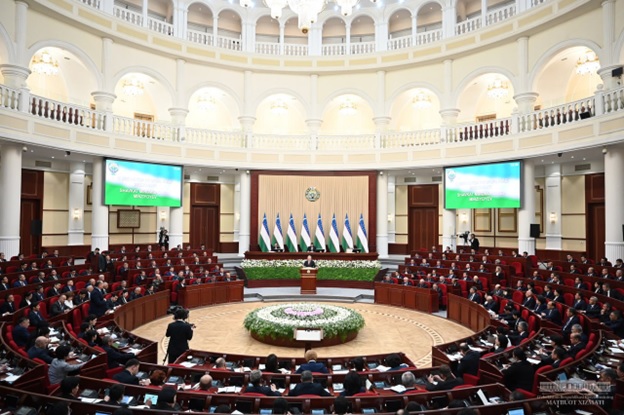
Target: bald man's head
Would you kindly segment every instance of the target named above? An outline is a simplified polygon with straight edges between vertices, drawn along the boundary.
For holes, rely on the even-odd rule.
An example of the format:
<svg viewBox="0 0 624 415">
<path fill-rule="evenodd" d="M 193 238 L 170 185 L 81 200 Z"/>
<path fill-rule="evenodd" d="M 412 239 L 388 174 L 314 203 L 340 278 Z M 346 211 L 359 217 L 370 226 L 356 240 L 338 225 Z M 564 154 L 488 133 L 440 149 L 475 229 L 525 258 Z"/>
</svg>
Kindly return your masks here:
<svg viewBox="0 0 624 415">
<path fill-rule="evenodd" d="M 199 383 L 199 389 L 202 390 L 208 390 L 212 387 L 212 383 L 213 379 L 210 375 L 206 374 L 201 377 Z"/>
</svg>

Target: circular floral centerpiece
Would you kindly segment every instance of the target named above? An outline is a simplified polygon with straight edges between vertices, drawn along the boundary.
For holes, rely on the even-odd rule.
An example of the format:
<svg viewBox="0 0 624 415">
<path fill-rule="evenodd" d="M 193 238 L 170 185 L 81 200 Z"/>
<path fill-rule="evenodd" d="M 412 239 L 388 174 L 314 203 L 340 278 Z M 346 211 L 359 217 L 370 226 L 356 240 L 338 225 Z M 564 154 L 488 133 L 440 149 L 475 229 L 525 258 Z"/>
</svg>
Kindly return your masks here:
<svg viewBox="0 0 624 415">
<path fill-rule="evenodd" d="M 359 313 L 348 308 L 314 303 L 289 303 L 285 304 L 268 306 L 257 309 L 248 314 L 244 321 L 244 327 L 249 331 L 253 338 L 262 342 L 280 346 L 298 347 L 302 344 L 294 338 L 295 329 L 323 329 L 323 341 L 316 345 L 326 346 L 344 343 L 354 339 L 359 331 L 365 324 L 364 319 Z"/>
</svg>

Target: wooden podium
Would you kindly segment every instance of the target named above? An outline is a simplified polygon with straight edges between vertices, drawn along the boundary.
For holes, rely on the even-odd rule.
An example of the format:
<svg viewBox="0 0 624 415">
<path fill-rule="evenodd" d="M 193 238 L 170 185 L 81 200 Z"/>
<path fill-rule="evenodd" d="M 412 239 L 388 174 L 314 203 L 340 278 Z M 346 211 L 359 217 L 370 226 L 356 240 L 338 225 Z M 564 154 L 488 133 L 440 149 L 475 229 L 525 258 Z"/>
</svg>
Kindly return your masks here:
<svg viewBox="0 0 624 415">
<path fill-rule="evenodd" d="M 316 288 L 316 284 L 317 270 L 316 268 L 304 268 L 306 267 L 300 269 L 301 283 L 301 287 L 300 294 L 317 294 Z"/>
</svg>

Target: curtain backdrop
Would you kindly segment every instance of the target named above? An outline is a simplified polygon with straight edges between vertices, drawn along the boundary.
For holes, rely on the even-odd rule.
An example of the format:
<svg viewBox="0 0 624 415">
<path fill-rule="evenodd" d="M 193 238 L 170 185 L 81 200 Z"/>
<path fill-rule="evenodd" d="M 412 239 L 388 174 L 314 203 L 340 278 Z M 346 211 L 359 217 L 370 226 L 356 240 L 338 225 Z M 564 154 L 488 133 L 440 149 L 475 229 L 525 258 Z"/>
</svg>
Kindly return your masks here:
<svg viewBox="0 0 624 415">
<path fill-rule="evenodd" d="M 263 216 L 266 212 L 270 233 L 272 234 L 277 214 L 280 214 L 282 232 L 285 237 L 288 226 L 288 222 L 291 212 L 294 218 L 296 234 L 299 239 L 304 212 L 306 214 L 311 237 L 313 241 L 317 223 L 318 214 L 321 213 L 326 240 L 328 238 L 333 214 L 335 213 L 339 236 L 342 237 L 345 214 L 348 214 L 354 242 L 355 244 L 360 213 L 364 215 L 364 222 L 368 233 L 369 226 L 368 205 L 368 186 L 369 180 L 367 176 L 338 176 L 260 175 L 258 189 L 258 223 L 261 227 Z M 304 195 L 308 187 L 315 187 L 320 193 L 320 199 L 315 202 L 309 202 Z"/>
</svg>

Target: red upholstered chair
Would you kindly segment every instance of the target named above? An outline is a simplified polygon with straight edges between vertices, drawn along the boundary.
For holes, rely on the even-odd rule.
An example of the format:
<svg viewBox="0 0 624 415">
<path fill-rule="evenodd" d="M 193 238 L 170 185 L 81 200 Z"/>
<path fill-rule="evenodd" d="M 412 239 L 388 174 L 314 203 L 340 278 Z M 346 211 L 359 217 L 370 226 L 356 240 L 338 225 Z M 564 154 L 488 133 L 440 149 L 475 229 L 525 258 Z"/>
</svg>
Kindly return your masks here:
<svg viewBox="0 0 624 415">
<path fill-rule="evenodd" d="M 522 304 L 523 300 L 524 300 L 525 296 L 524 292 L 519 290 L 515 290 L 512 295 L 512 300 L 515 302 L 519 304 Z"/>
<path fill-rule="evenodd" d="M 569 293 L 563 293 L 563 296 L 565 304 L 569 307 L 572 307 L 574 303 L 574 298 L 573 294 Z"/>
<path fill-rule="evenodd" d="M 81 304 L 81 310 L 83 319 L 85 319 L 89 314 L 90 303 L 86 302 L 88 303 Z"/>
<path fill-rule="evenodd" d="M 84 281 L 79 281 L 75 283 L 75 286 L 76 290 L 81 290 L 85 288 L 86 284 L 86 282 Z"/>
<path fill-rule="evenodd" d="M 523 268 L 521 263 L 517 262 L 511 262 L 512 263 L 510 265 L 514 268 L 516 276 L 517 275 L 523 275 Z"/>
<path fill-rule="evenodd" d="M 587 354 L 587 350 L 585 349 L 583 349 L 578 352 L 575 357 L 575 360 L 579 360 L 580 359 Z"/>
<path fill-rule="evenodd" d="M 79 328 L 83 320 L 82 312 L 79 307 L 73 309 L 71 313 L 71 317 L 72 323 L 74 327 Z"/>
<path fill-rule="evenodd" d="M 568 358 L 563 359 L 560 363 L 559 367 L 562 367 L 567 365 L 568 364 L 573 362 L 574 360 L 574 358 L 570 357 L 566 357 Z"/>
<path fill-rule="evenodd" d="M 523 320 L 527 321 L 527 320 L 529 316 L 529 310 L 525 308 L 523 308 L 521 312 L 521 316 Z"/>
<path fill-rule="evenodd" d="M 171 287 L 170 298 L 171 303 L 176 304 L 177 304 L 178 297 L 178 293 L 176 292 L 175 292 L 179 283 L 177 280 L 173 282 Z"/>
<path fill-rule="evenodd" d="M 43 384 L 46 389 L 47 393 L 50 394 L 60 386 L 60 384 L 50 384 L 49 380 L 48 371 L 48 364 L 46 363 L 42 360 L 38 358 L 34 358 L 33 361 L 43 366 L 44 368 L 44 375 L 42 376 L 42 380 Z"/>
<path fill-rule="evenodd" d="M 39 304 L 39 311 L 42 316 L 46 319 L 49 317 L 48 312 L 48 306 L 47 302 L 43 301 L 42 300 Z"/>
<path fill-rule="evenodd" d="M 109 369 L 106 370 L 106 377 L 108 378 L 112 378 L 118 373 L 122 372 L 125 369 L 121 366 L 115 368 Z"/>
<path fill-rule="evenodd" d="M 467 373 L 463 374 L 463 376 L 464 384 L 471 385 L 471 386 L 478 385 L 480 378 L 480 371 L 479 371 L 476 376 Z"/>
</svg>

